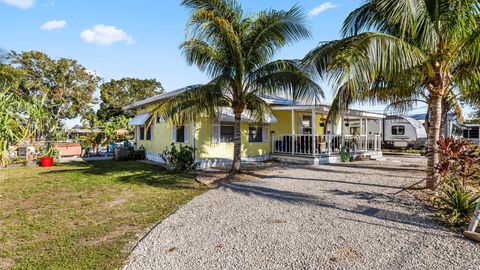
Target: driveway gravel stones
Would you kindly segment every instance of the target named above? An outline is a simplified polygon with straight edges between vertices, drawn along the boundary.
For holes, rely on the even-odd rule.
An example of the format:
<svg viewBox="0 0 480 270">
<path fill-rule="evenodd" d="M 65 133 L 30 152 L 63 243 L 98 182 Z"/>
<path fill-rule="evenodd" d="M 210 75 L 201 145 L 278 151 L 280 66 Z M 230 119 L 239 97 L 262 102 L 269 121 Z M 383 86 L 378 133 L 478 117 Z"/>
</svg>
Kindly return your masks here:
<svg viewBox="0 0 480 270">
<path fill-rule="evenodd" d="M 430 210 L 408 193 L 402 192 L 402 188 L 424 178 L 426 160 L 418 156 L 389 156 L 383 161 L 370 161 L 318 166 L 303 166 L 290 164 L 276 163 L 261 171 L 262 175 L 255 175 L 254 171 L 248 172 L 258 179 L 254 181 L 226 183 L 195 198 L 159 224 L 141 240 L 130 256 L 123 269 L 339 269 L 480 269 L 480 245 L 465 239 L 461 236 L 448 231 L 436 223 Z"/>
</svg>

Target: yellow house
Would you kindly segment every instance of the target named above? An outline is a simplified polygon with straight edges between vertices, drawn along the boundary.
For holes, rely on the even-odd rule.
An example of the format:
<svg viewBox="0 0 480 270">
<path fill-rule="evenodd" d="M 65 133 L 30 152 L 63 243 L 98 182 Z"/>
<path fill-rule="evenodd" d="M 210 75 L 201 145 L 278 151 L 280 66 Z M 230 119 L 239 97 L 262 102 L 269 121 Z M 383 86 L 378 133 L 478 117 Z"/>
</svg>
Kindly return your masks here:
<svg viewBox="0 0 480 270">
<path fill-rule="evenodd" d="M 246 114 L 242 115 L 241 132 L 242 136 L 241 155 L 243 161 L 263 161 L 271 159 L 282 161 L 309 164 L 319 164 L 339 161 L 343 150 L 348 148 L 352 155 L 366 155 L 374 158 L 381 157 L 382 128 L 384 115 L 354 110 L 343 113 L 335 122 L 327 124 L 325 120 L 329 109 L 329 105 L 313 105 L 301 104 L 278 97 L 262 97 L 271 107 L 272 115 L 267 116 L 263 124 L 258 124 Z M 195 150 L 195 159 L 202 167 L 221 166 L 231 163 L 233 158 L 233 149 L 234 119 L 231 110 L 227 108 L 220 109 L 214 118 L 202 117 L 181 126 L 173 126 L 165 121 L 161 115 L 153 114 L 154 110 L 166 100 L 185 91 L 189 91 L 192 87 L 188 87 L 153 97 L 128 105 L 123 109 L 132 111 L 137 115 L 128 123 L 134 128 L 136 147 L 143 146 L 146 150 L 147 159 L 158 162 L 163 162 L 162 153 L 171 143 L 191 145 Z"/>
</svg>

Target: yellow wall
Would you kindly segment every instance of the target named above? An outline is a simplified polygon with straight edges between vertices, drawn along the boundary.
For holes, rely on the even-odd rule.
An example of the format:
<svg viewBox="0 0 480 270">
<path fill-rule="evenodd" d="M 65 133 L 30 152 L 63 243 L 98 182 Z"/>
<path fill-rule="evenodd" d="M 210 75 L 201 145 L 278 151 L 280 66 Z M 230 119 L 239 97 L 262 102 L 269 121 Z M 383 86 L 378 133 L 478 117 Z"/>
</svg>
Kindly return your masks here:
<svg viewBox="0 0 480 270">
<path fill-rule="evenodd" d="M 201 118 L 196 120 L 195 128 L 190 123 L 188 133 L 189 140 L 188 144 L 192 145 L 191 127 L 195 129 L 195 137 L 196 159 L 232 159 L 233 155 L 233 143 L 214 143 L 212 140 L 212 119 L 206 118 Z M 143 146 L 147 151 L 155 153 L 162 153 L 173 141 L 173 129 L 170 123 L 156 123 L 155 115 L 152 123 L 153 133 L 153 140 L 149 141 L 145 140 L 137 140 L 137 147 Z M 272 142 L 271 141 L 272 137 L 270 133 L 268 142 L 254 143 L 248 143 L 248 123 L 241 123 L 241 137 L 242 141 L 241 154 L 242 158 L 262 156 L 270 154 Z M 273 114 L 277 119 L 277 123 L 269 125 L 269 133 L 274 131 L 276 135 L 291 134 L 291 111 L 274 111 Z M 319 126 L 324 116 L 317 114 L 316 125 L 316 134 L 324 134 L 324 128 Z M 137 111 L 137 114 L 153 111 L 158 105 L 152 105 Z M 295 133 L 298 133 L 298 119 L 301 114 L 309 114 L 306 112 L 295 112 Z"/>
<path fill-rule="evenodd" d="M 232 159 L 233 155 L 234 143 L 214 143 L 212 140 L 212 120 L 207 118 L 202 118 L 196 123 L 195 132 L 195 139 L 196 156 L 198 159 L 219 158 Z M 249 123 L 241 123 L 241 138 L 242 142 L 241 153 L 242 158 L 262 156 L 270 154 L 271 148 L 271 141 L 266 142 L 252 143 L 248 142 L 248 131 Z"/>
<path fill-rule="evenodd" d="M 275 131 L 275 135 L 288 135 L 292 133 L 291 129 L 292 123 L 291 111 L 273 111 L 273 115 L 277 118 L 277 123 L 271 125 L 271 131 Z M 320 123 L 324 122 L 326 115 L 316 114 L 316 135 L 324 135 L 324 127 L 320 127 Z M 311 112 L 299 112 L 295 111 L 294 124 L 295 130 L 295 134 L 298 134 L 298 127 L 299 123 L 298 122 L 300 115 L 311 115 Z"/>
</svg>

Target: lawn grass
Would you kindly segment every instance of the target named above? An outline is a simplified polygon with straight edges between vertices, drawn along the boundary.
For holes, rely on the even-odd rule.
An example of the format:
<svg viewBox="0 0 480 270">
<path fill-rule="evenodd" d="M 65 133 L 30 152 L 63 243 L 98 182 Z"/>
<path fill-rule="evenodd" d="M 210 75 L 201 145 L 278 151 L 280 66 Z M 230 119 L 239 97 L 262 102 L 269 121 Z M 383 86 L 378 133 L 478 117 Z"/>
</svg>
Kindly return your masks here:
<svg viewBox="0 0 480 270">
<path fill-rule="evenodd" d="M 121 162 L 103 161 L 101 162 L 64 164 L 50 168 L 26 167 L 0 170 L 0 268 L 25 269 L 113 269 L 122 265 L 135 241 L 148 228 L 174 211 L 180 206 L 206 190 L 193 181 L 191 175 L 176 175 L 166 172 L 155 166 L 133 161 Z"/>
</svg>

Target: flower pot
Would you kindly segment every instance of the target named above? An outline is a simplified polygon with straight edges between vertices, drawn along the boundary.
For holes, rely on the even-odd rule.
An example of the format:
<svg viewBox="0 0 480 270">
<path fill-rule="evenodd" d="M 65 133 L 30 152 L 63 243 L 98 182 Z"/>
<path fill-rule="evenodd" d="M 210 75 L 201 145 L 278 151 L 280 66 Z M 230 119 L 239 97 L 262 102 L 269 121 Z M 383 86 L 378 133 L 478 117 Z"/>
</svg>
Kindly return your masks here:
<svg viewBox="0 0 480 270">
<path fill-rule="evenodd" d="M 40 159 L 40 163 L 42 167 L 52 167 L 53 163 L 53 157 L 43 157 L 41 158 Z"/>
</svg>

